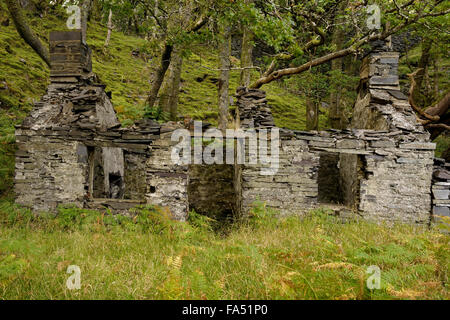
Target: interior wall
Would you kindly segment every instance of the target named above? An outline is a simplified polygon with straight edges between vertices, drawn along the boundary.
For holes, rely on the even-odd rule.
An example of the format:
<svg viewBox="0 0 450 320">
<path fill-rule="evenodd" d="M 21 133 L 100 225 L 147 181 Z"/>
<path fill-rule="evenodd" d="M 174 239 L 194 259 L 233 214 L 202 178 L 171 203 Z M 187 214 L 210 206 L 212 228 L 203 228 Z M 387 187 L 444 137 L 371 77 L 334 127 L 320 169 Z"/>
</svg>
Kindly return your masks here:
<svg viewBox="0 0 450 320">
<path fill-rule="evenodd" d="M 193 209 L 197 212 L 216 219 L 221 219 L 232 216 L 236 211 L 236 198 L 234 182 L 235 169 L 233 165 L 224 164 L 198 165 L 193 164 L 189 166 L 188 172 L 189 178 L 188 188 L 189 210 Z"/>
<path fill-rule="evenodd" d="M 123 198 L 124 180 L 124 157 L 122 148 L 112 147 L 102 147 L 102 153 L 104 169 L 104 178 L 105 192 L 106 198 Z"/>
<path fill-rule="evenodd" d="M 362 158 L 363 156 L 355 154 L 348 154 L 342 153 L 339 155 L 340 167 L 340 181 L 342 196 L 342 202 L 347 206 L 353 209 L 358 209 L 359 204 L 360 200 L 360 187 L 362 179 L 364 179 L 364 166 Z"/>
<path fill-rule="evenodd" d="M 343 197 L 341 187 L 340 171 L 339 167 L 340 163 L 339 164 L 340 157 L 339 153 L 325 152 L 321 152 L 320 155 L 318 175 L 318 203 L 343 203 Z"/>
<path fill-rule="evenodd" d="M 124 199 L 129 199 L 138 200 L 145 199 L 146 187 L 146 168 L 145 164 L 147 159 L 146 154 L 124 151 Z"/>
<path fill-rule="evenodd" d="M 90 147 L 89 150 L 89 191 L 90 195 L 94 198 L 106 198 L 105 185 L 105 178 L 103 161 L 102 148 L 100 147 Z"/>
</svg>

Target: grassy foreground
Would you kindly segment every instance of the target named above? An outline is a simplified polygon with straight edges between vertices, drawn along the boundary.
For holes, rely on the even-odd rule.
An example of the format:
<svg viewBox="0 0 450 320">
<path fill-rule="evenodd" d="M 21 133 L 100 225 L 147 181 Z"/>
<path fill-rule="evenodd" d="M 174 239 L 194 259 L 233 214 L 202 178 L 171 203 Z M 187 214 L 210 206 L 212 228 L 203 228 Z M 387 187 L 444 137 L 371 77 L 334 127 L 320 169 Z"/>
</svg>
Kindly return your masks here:
<svg viewBox="0 0 450 320">
<path fill-rule="evenodd" d="M 70 208 L 60 208 L 58 215 L 38 218 L 6 201 L 0 203 L 0 299 L 449 299 L 448 280 L 450 260 L 449 237 L 434 230 L 406 225 L 386 226 L 359 221 L 343 223 L 317 209 L 303 219 L 296 217 L 277 219 L 260 204 L 256 206 L 250 220 L 213 232 L 214 222 L 192 212 L 188 223 L 171 221 L 164 210 L 153 208 L 137 209 L 135 218 L 102 215 L 97 212 Z M 81 290 L 66 289 L 68 265 L 78 265 L 81 270 Z M 381 268 L 381 290 L 369 290 L 365 284 L 369 276 L 366 271 L 371 264 Z"/>
</svg>

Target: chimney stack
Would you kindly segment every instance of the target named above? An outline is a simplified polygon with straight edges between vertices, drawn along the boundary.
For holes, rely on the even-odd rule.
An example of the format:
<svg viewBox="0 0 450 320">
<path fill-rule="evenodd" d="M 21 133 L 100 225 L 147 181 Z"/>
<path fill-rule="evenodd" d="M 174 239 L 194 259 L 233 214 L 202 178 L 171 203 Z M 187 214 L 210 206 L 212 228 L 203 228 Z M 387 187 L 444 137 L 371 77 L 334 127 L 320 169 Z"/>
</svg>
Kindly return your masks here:
<svg viewBox="0 0 450 320">
<path fill-rule="evenodd" d="M 50 60 L 51 64 L 50 73 L 50 78 L 52 83 L 67 83 L 78 82 L 81 77 L 86 76 L 92 71 L 91 54 L 90 48 L 82 42 L 82 35 L 81 30 L 76 30 L 72 31 L 54 31 L 50 32 Z"/>
</svg>

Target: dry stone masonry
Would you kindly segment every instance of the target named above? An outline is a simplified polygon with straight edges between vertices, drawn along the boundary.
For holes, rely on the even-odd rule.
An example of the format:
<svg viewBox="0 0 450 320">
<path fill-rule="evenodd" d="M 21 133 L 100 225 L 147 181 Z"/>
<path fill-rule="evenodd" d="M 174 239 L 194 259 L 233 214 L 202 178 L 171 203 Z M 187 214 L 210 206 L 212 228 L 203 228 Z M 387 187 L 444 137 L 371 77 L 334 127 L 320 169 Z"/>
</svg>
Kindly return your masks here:
<svg viewBox="0 0 450 320">
<path fill-rule="evenodd" d="M 270 107 L 267 104 L 266 94 L 263 90 L 255 89 L 250 89 L 243 87 L 239 87 L 236 92 L 237 102 L 241 128 L 271 128 L 275 126 Z"/>
<path fill-rule="evenodd" d="M 21 125 L 16 128 L 17 145 L 15 182 L 16 202 L 39 211 L 54 211 L 58 205 L 70 204 L 86 208 L 109 208 L 114 212 L 125 213 L 135 205 L 150 204 L 166 208 L 176 220 L 186 220 L 191 209 L 206 215 L 239 217 L 248 214 L 256 200 L 262 201 L 282 214 L 302 214 L 311 209 L 329 204 L 340 205 L 363 218 L 376 221 L 401 221 L 411 223 L 428 223 L 432 214 L 449 216 L 449 189 L 448 164 L 437 161 L 433 172 L 435 144 L 429 142 L 429 136 L 416 121 L 414 113 L 399 88 L 397 71 L 399 54 L 386 50 L 373 52 L 364 59 L 351 129 L 304 132 L 280 128 L 279 158 L 275 160 L 278 168 L 273 175 L 261 175 L 260 169 L 269 165 L 260 163 L 202 164 L 176 165 L 171 160 L 172 147 L 178 142 L 171 141 L 172 131 L 182 128 L 181 124 L 173 123 L 160 124 L 150 119 L 144 119 L 127 128 L 121 128 L 105 88 L 92 73 L 89 48 L 81 42 L 80 31 L 50 33 L 51 82 L 46 93 Z M 242 88 L 237 89 L 237 107 L 241 128 L 257 132 L 276 127 L 263 90 Z M 260 136 L 258 143 L 261 149 L 266 144 L 268 155 L 271 151 L 270 134 L 264 138 Z M 224 141 L 236 145 L 236 140 Z"/>
<path fill-rule="evenodd" d="M 446 163 L 444 159 L 440 159 L 436 158 L 435 162 L 433 174 L 433 185 L 432 189 L 433 201 L 433 208 L 432 212 L 433 216 L 433 221 L 435 222 L 439 221 L 442 216 L 450 217 L 450 163 Z"/>
<path fill-rule="evenodd" d="M 296 131 L 282 131 L 280 156 L 279 158 L 280 168 L 274 176 L 260 176 L 258 165 L 244 165 L 242 171 L 243 210 L 248 211 L 255 200 L 265 200 L 269 206 L 276 208 L 286 214 L 300 213 L 324 203 L 343 203 L 356 211 L 367 219 L 415 222 L 425 223 L 429 220 L 431 204 L 430 194 L 434 144 L 425 142 L 410 141 L 411 136 L 396 132 L 389 133 L 365 129 L 342 130 L 316 133 Z M 343 199 L 326 198 L 330 185 L 342 195 Z M 321 179 L 321 170 L 328 174 L 328 179 Z M 328 156 L 328 162 L 321 162 L 321 158 Z M 319 197 L 321 193 L 326 196 Z M 326 168 L 321 167 L 325 164 Z"/>
<path fill-rule="evenodd" d="M 363 60 L 358 96 L 355 106 L 351 129 L 338 131 L 334 130 L 323 132 L 282 130 L 279 162 L 281 167 L 274 176 L 259 176 L 259 165 L 243 165 L 242 170 L 242 211 L 247 213 L 255 200 L 261 200 L 285 214 L 291 214 L 304 212 L 311 208 L 330 203 L 343 204 L 364 218 L 376 221 L 397 221 L 421 223 L 428 223 L 430 219 L 433 163 L 435 144 L 429 141 L 429 135 L 417 121 L 413 111 L 404 94 L 400 91 L 397 72 L 398 66 L 398 53 L 376 50 Z M 247 98 L 242 102 L 238 99 L 240 111 L 257 104 Z M 254 119 L 259 111 L 251 109 L 250 119 Z M 260 90 L 254 100 L 264 101 Z M 437 187 L 435 184 L 434 189 L 442 187 L 448 192 L 449 187 L 444 185 Z M 238 97 L 243 94 L 241 88 Z"/>
<path fill-rule="evenodd" d="M 105 86 L 97 82 L 95 75 L 91 72 L 89 51 L 81 42 L 81 34 L 77 31 L 70 32 L 52 32 L 50 36 L 51 58 L 51 82 L 46 93 L 21 125 L 16 127 L 16 139 L 18 148 L 16 155 L 15 189 L 18 203 L 32 207 L 35 211 L 51 211 L 61 204 L 72 204 L 80 207 L 97 208 L 108 207 L 113 210 L 125 210 L 139 204 L 154 202 L 153 186 L 158 184 L 158 192 L 166 195 L 157 199 L 163 204 L 174 204 L 173 214 L 175 218 L 183 219 L 187 211 L 187 204 L 181 206 L 178 201 L 163 201 L 173 195 L 167 189 L 167 185 L 175 184 L 173 176 L 183 169 L 178 168 L 174 169 L 169 166 L 157 166 L 154 161 L 159 158 L 167 163 L 170 158 L 169 143 L 163 133 L 174 128 L 162 129 L 160 124 L 149 119 L 142 120 L 128 128 L 121 128 L 109 97 L 104 90 Z"/>
</svg>

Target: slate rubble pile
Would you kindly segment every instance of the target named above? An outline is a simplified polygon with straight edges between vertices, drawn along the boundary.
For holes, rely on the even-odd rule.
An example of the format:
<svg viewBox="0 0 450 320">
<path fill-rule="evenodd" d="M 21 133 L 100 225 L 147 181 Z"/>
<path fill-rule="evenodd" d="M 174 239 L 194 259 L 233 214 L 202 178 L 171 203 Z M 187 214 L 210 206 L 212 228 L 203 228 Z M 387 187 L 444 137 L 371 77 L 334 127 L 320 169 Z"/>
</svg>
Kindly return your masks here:
<svg viewBox="0 0 450 320">
<path fill-rule="evenodd" d="M 432 192 L 433 196 L 433 208 L 432 212 L 435 219 L 433 220 L 437 221 L 439 220 L 438 216 L 443 216 L 450 217 L 450 164 L 443 159 L 436 158 L 434 163 L 433 180 Z"/>
<path fill-rule="evenodd" d="M 240 87 L 236 89 L 237 105 L 239 110 L 240 124 L 241 128 L 270 128 L 275 127 L 274 121 L 270 107 L 267 103 L 266 95 L 265 91 L 258 89 L 249 89 L 244 87 Z"/>
<path fill-rule="evenodd" d="M 423 133 L 424 129 L 416 120 L 415 114 L 408 101 L 408 98 L 400 91 L 398 75 L 398 64 L 399 54 L 396 52 L 376 52 L 367 56 L 363 61 L 360 72 L 360 80 L 358 96 L 354 109 L 351 127 L 356 128 L 369 128 L 377 130 L 383 130 L 394 131 L 401 130 L 414 133 Z"/>
<path fill-rule="evenodd" d="M 23 140 L 29 135 L 41 135 L 45 137 L 83 142 L 88 146 L 119 147 L 145 150 L 152 141 L 159 138 L 161 125 L 152 119 L 144 119 L 137 122 L 132 126 L 123 129 L 112 111 L 112 106 L 104 91 L 104 85 L 93 83 L 89 81 L 73 84 L 52 83 L 40 102 L 37 102 L 29 117 L 27 117 L 21 125 L 16 126 L 16 136 Z"/>
</svg>

